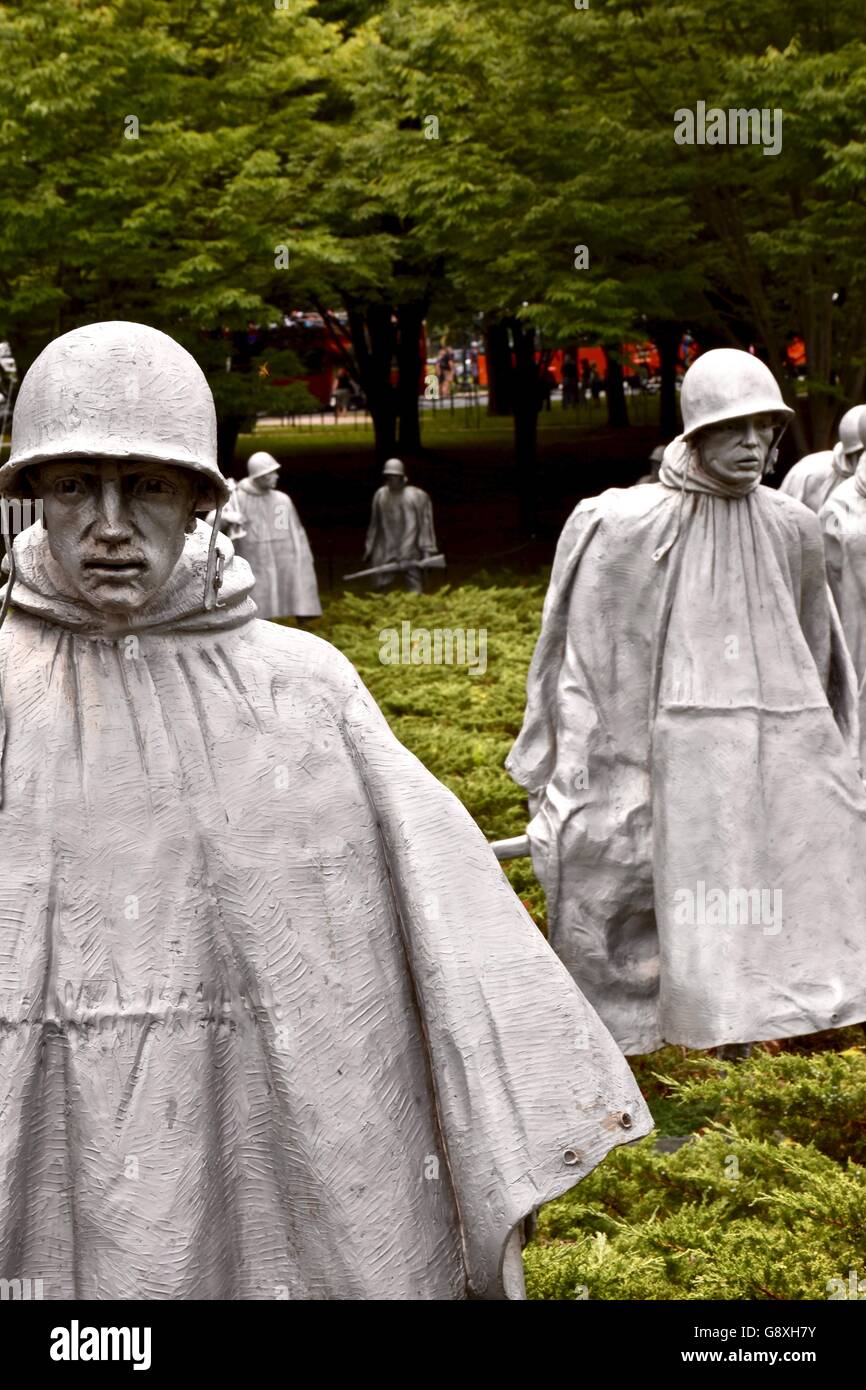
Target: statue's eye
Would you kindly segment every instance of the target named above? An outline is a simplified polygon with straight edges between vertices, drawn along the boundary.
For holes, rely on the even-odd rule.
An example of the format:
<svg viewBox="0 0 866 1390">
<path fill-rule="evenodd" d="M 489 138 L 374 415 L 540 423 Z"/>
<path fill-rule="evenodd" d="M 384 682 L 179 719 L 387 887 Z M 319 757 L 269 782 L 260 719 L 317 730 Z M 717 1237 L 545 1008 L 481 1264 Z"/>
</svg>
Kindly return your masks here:
<svg viewBox="0 0 866 1390">
<path fill-rule="evenodd" d="M 150 496 L 174 493 L 174 488 L 168 480 L 160 477 L 145 477 L 137 480 L 134 490 L 136 496 Z"/>
<path fill-rule="evenodd" d="M 65 477 L 57 480 L 54 485 L 54 490 L 57 495 L 66 496 L 83 496 L 86 490 L 82 479 L 74 477 Z"/>
</svg>

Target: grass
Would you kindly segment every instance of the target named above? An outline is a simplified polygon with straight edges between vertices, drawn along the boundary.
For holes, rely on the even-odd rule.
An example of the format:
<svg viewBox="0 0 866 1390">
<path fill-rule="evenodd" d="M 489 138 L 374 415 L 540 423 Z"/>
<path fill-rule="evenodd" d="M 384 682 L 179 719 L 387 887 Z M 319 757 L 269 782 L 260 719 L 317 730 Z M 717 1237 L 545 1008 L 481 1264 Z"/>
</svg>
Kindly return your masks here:
<svg viewBox="0 0 866 1390">
<path fill-rule="evenodd" d="M 346 424 L 321 423 L 321 416 L 314 416 L 308 421 L 290 425 L 258 424 L 254 433 L 240 436 L 236 455 L 244 460 L 256 449 L 265 448 L 279 457 L 310 450 L 349 449 L 370 450 L 373 440 L 373 429 L 368 417 L 351 417 Z M 434 410 L 423 410 L 420 415 L 422 443 L 426 448 L 457 447 L 473 442 L 497 444 L 510 450 L 513 439 L 513 420 L 509 417 L 489 416 L 485 407 L 465 405 L 440 405 Z M 607 417 L 605 402 L 587 402 L 580 409 L 564 411 L 557 401 L 549 412 L 543 410 L 538 417 L 539 442 L 574 442 L 581 432 L 605 427 Z M 658 404 L 636 398 L 629 405 L 634 424 L 654 423 Z"/>
</svg>

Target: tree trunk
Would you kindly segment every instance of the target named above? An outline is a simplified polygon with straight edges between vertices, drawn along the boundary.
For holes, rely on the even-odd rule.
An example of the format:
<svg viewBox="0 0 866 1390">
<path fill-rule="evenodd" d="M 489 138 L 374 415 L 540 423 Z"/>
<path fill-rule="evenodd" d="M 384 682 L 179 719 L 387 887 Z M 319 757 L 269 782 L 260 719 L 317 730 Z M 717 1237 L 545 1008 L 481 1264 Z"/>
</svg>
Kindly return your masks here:
<svg viewBox="0 0 866 1390">
<path fill-rule="evenodd" d="M 241 431 L 242 420 L 235 416 L 229 416 L 217 419 L 217 459 L 220 470 L 227 477 L 235 478 L 235 453 L 238 436 Z"/>
<path fill-rule="evenodd" d="M 488 414 L 498 416 L 512 415 L 515 382 L 507 321 L 499 320 L 485 324 L 484 334 L 488 384 Z"/>
<path fill-rule="evenodd" d="M 609 427 L 614 428 L 628 427 L 629 423 L 623 380 L 622 365 L 619 354 L 619 345 L 604 344 L 607 363 L 607 369 L 605 379 L 605 386 Z"/>
<path fill-rule="evenodd" d="M 420 347 L 421 334 L 426 305 L 419 300 L 398 307 L 397 361 L 398 365 L 397 407 L 400 451 L 404 454 L 417 455 L 421 448 L 419 412 L 419 391 L 423 365 Z"/>
<path fill-rule="evenodd" d="M 650 326 L 652 337 L 659 351 L 660 364 L 659 423 L 661 433 L 665 441 L 671 440 L 678 432 L 676 385 L 679 343 L 681 339 L 681 324 L 672 322 L 656 322 Z"/>
<path fill-rule="evenodd" d="M 513 376 L 514 449 L 516 473 L 516 488 L 522 529 L 528 537 L 536 533 L 538 514 L 537 424 L 540 399 L 538 369 L 535 360 L 535 330 L 516 319 L 511 319 L 510 325 L 513 336 L 515 361 Z"/>
<path fill-rule="evenodd" d="M 380 464 L 396 452 L 396 393 L 391 383 L 391 369 L 394 352 L 393 310 L 391 304 L 375 304 L 362 307 L 356 303 L 347 303 L 349 328 L 362 388 L 373 423 L 376 459 Z"/>
</svg>

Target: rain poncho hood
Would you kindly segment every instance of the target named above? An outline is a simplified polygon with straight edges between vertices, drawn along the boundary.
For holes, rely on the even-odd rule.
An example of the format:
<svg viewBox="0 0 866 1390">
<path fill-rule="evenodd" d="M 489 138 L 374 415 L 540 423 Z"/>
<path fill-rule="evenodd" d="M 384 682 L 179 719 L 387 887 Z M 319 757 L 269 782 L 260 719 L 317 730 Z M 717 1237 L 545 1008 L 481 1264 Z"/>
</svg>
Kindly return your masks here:
<svg viewBox="0 0 866 1390">
<path fill-rule="evenodd" d="M 171 581 L 123 633 L 66 592 L 39 525 L 17 538 L 18 580 L 0 642 L 0 667 L 7 718 L 6 795 L 0 818 L 0 1279 L 42 1278 L 45 1298 L 183 1299 L 494 1298 L 520 1295 L 513 1234 L 526 1213 L 575 1184 L 615 1145 L 646 1133 L 651 1123 L 623 1057 L 513 894 L 483 837 L 459 802 L 396 740 L 348 661 L 314 636 L 253 619 L 251 572 L 222 537 L 224 607 L 203 611 L 203 581 L 210 528 L 199 524 Z"/>
<path fill-rule="evenodd" d="M 606 492 L 577 506 L 560 537 L 529 681 L 524 725 L 506 765 L 530 794 L 532 858 L 548 897 L 551 942 L 626 1053 L 650 1052 L 666 1041 L 699 1048 L 792 1035 L 866 1019 L 866 798 L 856 765 L 857 714 L 852 670 L 825 581 L 819 523 L 801 504 L 754 482 L 739 496 L 701 472 L 696 453 L 680 438 L 667 448 L 659 484 Z"/>
</svg>

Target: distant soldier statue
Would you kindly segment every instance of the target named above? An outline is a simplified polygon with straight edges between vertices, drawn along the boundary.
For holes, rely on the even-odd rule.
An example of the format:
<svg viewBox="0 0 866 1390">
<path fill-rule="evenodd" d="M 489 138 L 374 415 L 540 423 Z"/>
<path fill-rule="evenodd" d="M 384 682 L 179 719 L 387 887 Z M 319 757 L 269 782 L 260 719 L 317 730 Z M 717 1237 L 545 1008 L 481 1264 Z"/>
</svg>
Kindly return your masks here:
<svg viewBox="0 0 866 1390">
<path fill-rule="evenodd" d="M 312 554 L 306 533 L 293 503 L 287 494 L 277 490 L 279 463 L 270 453 L 259 451 L 252 454 L 248 461 L 248 477 L 239 483 L 233 495 L 232 502 L 246 532 L 234 542 L 236 552 L 249 563 L 256 580 L 254 597 L 259 617 L 266 618 L 293 616 L 302 619 L 322 615 Z"/>
<path fill-rule="evenodd" d="M 837 442 L 832 450 L 825 450 L 807 455 L 792 467 L 781 483 L 779 490 L 797 498 L 817 513 L 835 490 L 853 475 L 864 447 L 864 427 L 866 423 L 866 406 L 858 405 L 847 411 L 840 422 Z"/>
<path fill-rule="evenodd" d="M 425 559 L 437 553 L 431 498 L 423 489 L 407 484 L 404 465 L 399 459 L 391 458 L 383 467 L 384 483 L 374 495 L 363 561 L 371 566 Z M 403 571 L 406 589 L 419 593 L 423 591 L 423 571 L 409 563 Z M 372 576 L 371 583 L 374 588 L 385 589 L 394 581 L 394 573 Z"/>
<path fill-rule="evenodd" d="M 637 479 L 636 485 L 644 485 L 658 482 L 660 469 L 665 450 L 665 445 L 659 445 L 654 448 L 651 453 L 649 459 L 651 471 L 643 475 Z"/>
</svg>

